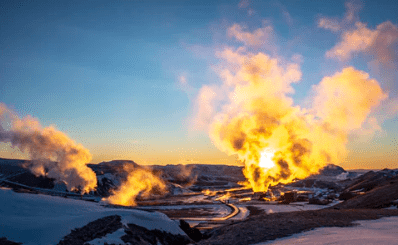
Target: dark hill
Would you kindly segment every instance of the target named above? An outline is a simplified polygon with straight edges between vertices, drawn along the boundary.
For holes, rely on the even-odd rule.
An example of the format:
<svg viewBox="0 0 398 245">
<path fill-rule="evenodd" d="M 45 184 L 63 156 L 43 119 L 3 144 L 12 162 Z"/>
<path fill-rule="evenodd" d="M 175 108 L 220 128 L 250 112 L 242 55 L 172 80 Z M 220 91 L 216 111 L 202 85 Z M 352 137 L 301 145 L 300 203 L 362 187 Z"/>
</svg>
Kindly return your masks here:
<svg viewBox="0 0 398 245">
<path fill-rule="evenodd" d="M 320 175 L 329 176 L 336 176 L 346 172 L 342 167 L 333 164 L 329 164 L 320 170 L 319 173 Z"/>
<path fill-rule="evenodd" d="M 132 169 L 141 167 L 139 165 L 133 161 L 129 160 L 111 160 L 113 161 L 106 162 L 102 162 L 98 164 L 87 164 L 87 166 L 91 168 L 98 175 L 100 175 L 106 173 L 113 173 L 111 174 L 125 172 L 125 167 Z"/>
</svg>

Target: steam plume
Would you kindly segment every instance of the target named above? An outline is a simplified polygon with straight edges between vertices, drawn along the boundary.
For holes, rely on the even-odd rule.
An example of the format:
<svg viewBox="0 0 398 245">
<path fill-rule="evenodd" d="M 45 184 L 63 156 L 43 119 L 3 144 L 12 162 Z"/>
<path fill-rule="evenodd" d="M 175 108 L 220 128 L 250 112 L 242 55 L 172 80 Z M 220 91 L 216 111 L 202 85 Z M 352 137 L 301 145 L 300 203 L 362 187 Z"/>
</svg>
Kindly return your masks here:
<svg viewBox="0 0 398 245">
<path fill-rule="evenodd" d="M 28 167 L 35 175 L 40 175 L 55 179 L 66 184 L 68 190 L 78 190 L 84 193 L 95 189 L 97 185 L 96 174 L 85 164 L 91 161 L 91 153 L 80 144 L 77 144 L 63 133 L 57 130 L 52 126 L 43 128 L 38 121 L 30 116 L 20 118 L 4 104 L 0 102 L 0 142 L 10 142 L 13 147 L 18 147 L 22 152 L 27 152 L 33 161 Z"/>
<path fill-rule="evenodd" d="M 119 188 L 113 192 L 111 196 L 105 199 L 108 203 L 127 206 L 136 206 L 136 199 L 138 196 L 143 197 L 148 197 L 152 192 L 165 193 L 166 191 L 166 186 L 162 179 L 153 174 L 149 169 L 140 168 L 136 168 L 132 169 L 125 165 L 124 170 L 128 173 L 127 180 L 123 182 Z"/>
<path fill-rule="evenodd" d="M 371 110 L 379 105 L 387 96 L 382 90 L 376 80 L 370 79 L 368 74 L 350 67 L 346 68 L 330 77 L 325 77 L 318 85 L 313 87 L 313 106 L 307 109 L 294 105 L 293 100 L 290 96 L 294 91 L 291 85 L 301 80 L 301 72 L 298 64 L 292 63 L 283 64 L 278 60 L 260 52 L 255 54 L 248 52 L 241 48 L 235 50 L 228 48 L 218 55 L 225 62 L 219 73 L 224 83 L 213 87 L 209 103 L 209 86 L 205 86 L 198 95 L 197 108 L 207 108 L 199 112 L 198 119 L 213 118 L 208 125 L 209 135 L 217 147 L 230 155 L 236 154 L 241 161 L 245 163 L 244 173 L 247 179 L 247 185 L 255 191 L 266 191 L 269 186 L 279 183 L 287 183 L 296 178 L 304 178 L 313 173 L 317 173 L 320 168 L 329 163 L 338 164 L 346 155 L 347 134 L 353 130 L 360 128 L 367 119 Z M 213 98 L 222 98 L 215 102 Z"/>
</svg>

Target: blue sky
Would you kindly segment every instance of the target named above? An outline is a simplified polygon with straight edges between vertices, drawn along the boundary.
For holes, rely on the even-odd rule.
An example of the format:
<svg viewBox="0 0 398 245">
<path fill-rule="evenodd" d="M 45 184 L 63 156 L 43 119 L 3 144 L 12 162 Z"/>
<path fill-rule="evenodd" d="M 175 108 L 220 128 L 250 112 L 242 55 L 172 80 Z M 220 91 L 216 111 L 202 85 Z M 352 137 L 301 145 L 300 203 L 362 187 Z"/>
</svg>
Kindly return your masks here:
<svg viewBox="0 0 398 245">
<path fill-rule="evenodd" d="M 325 58 L 325 52 L 335 46 L 340 37 L 334 33 L 317 27 L 317 21 L 323 17 L 342 19 L 346 12 L 345 1 L 298 1 L 81 1 L 6 1 L 1 4 L 0 21 L 0 101 L 22 116 L 33 115 L 45 126 L 54 125 L 73 139 L 88 148 L 93 155 L 93 162 L 115 159 L 129 159 L 145 164 L 163 164 L 189 162 L 218 163 L 235 163 L 235 157 L 229 157 L 213 145 L 206 132 L 193 130 L 191 124 L 195 108 L 195 97 L 202 85 L 216 82 L 219 78 L 211 67 L 219 62 L 213 53 L 225 46 L 240 46 L 235 41 L 227 36 L 227 29 L 235 23 L 245 26 L 249 32 L 269 24 L 275 29 L 278 56 L 289 57 L 297 54 L 302 57 L 301 70 L 303 74 L 300 83 L 293 85 L 296 91 L 293 97 L 298 104 L 304 103 L 312 85 L 350 64 L 369 73 L 369 64 L 361 58 L 343 62 Z M 357 13 L 361 22 L 366 23 L 371 30 L 387 20 L 398 25 L 398 3 L 392 0 L 355 2 L 360 8 Z M 384 136 L 382 145 L 395 142 L 397 121 L 390 118 L 382 123 L 388 136 Z M 6 144 L 0 144 L 0 157 L 21 157 L 20 153 Z M 179 80 L 183 75 L 190 89 L 181 88 Z M 390 90 L 396 94 L 396 86 L 390 85 Z"/>
</svg>

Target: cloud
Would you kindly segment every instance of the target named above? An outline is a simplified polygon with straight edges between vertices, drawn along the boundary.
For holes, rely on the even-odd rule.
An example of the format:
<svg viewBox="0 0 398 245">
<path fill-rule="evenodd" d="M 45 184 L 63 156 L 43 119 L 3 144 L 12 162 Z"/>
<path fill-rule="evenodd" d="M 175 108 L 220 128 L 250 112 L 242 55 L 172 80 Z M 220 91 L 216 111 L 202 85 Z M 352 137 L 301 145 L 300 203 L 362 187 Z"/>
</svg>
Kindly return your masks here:
<svg viewBox="0 0 398 245">
<path fill-rule="evenodd" d="M 251 16 L 255 14 L 257 12 L 251 8 L 250 7 L 247 11 L 248 15 Z"/>
<path fill-rule="evenodd" d="M 362 7 L 360 4 L 356 3 L 353 1 L 349 1 L 345 3 L 346 11 L 343 21 L 344 22 L 351 22 L 355 21 L 358 17 L 358 14 Z"/>
<path fill-rule="evenodd" d="M 274 3 L 281 11 L 283 18 L 288 25 L 291 26 L 294 24 L 294 21 L 286 7 L 282 3 L 277 1 L 277 2 Z"/>
<path fill-rule="evenodd" d="M 341 28 L 339 22 L 337 20 L 329 18 L 320 18 L 318 21 L 318 27 L 321 28 L 333 31 L 334 32 L 338 32 Z"/>
<path fill-rule="evenodd" d="M 273 40 L 273 36 L 274 34 L 273 29 L 271 26 L 267 26 L 262 28 L 260 28 L 252 32 L 244 31 L 244 29 L 241 25 L 237 24 L 232 25 L 229 29 L 228 27 L 227 33 L 229 37 L 232 37 L 241 42 L 245 44 L 243 45 L 254 47 L 270 47 Z"/>
<path fill-rule="evenodd" d="M 352 25 L 355 21 L 359 19 L 358 17 L 358 13 L 362 6 L 353 2 L 347 2 L 345 3 L 346 11 L 344 17 L 340 20 L 337 18 L 324 17 L 320 17 L 318 20 L 318 27 L 321 28 L 329 30 L 333 32 L 338 32 L 345 29 L 348 26 Z"/>
<path fill-rule="evenodd" d="M 239 8 L 247 8 L 248 7 L 250 2 L 248 1 L 250 0 L 241 0 L 238 5 Z"/>
<path fill-rule="evenodd" d="M 372 46 L 375 40 L 377 35 L 378 35 L 376 31 L 373 31 L 367 28 L 365 24 L 359 22 L 355 23 L 356 29 L 352 31 L 343 32 L 342 37 L 340 42 L 330 50 L 326 52 L 326 56 L 330 58 L 337 58 L 341 60 L 347 60 L 352 57 L 353 53 L 367 50 L 368 48 Z"/>
<path fill-rule="evenodd" d="M 189 98 L 193 96 L 196 91 L 196 90 L 188 81 L 188 74 L 189 73 L 185 72 L 184 73 L 180 75 L 177 77 L 176 86 L 178 89 L 186 93 L 186 94 Z"/>
<path fill-rule="evenodd" d="M 377 31 L 376 29 L 377 34 L 374 41 L 373 46 L 369 47 L 368 51 L 371 55 L 375 55 L 380 62 L 384 64 L 396 63 L 398 60 L 398 29 L 397 25 L 392 24 L 389 20 L 377 26 Z"/>
<path fill-rule="evenodd" d="M 389 21 L 384 22 L 380 24 L 374 29 L 368 28 L 366 24 L 359 21 L 358 13 L 362 6 L 353 2 L 346 2 L 346 12 L 344 16 L 341 20 L 337 18 L 322 17 L 318 19 L 318 27 L 340 34 L 340 41 L 331 49 L 326 52 L 326 57 L 333 58 L 343 61 L 348 61 L 354 56 L 361 53 L 368 55 L 371 59 L 376 60 L 384 65 L 388 65 L 391 67 L 395 67 L 398 60 L 398 55 L 396 51 L 398 47 L 398 27 Z"/>
<path fill-rule="evenodd" d="M 196 116 L 195 116 L 193 124 L 195 128 L 200 129 L 206 129 L 213 117 L 215 112 L 214 105 L 216 101 L 217 97 L 217 93 L 215 92 L 214 88 L 204 85 L 200 90 L 197 97 L 195 102 L 196 110 Z"/>
<path fill-rule="evenodd" d="M 333 77 L 324 77 L 319 84 L 313 87 L 317 95 L 313 99 L 313 108 L 316 112 L 316 116 L 320 118 L 326 123 L 334 128 L 337 128 L 346 131 L 362 128 L 362 124 L 370 113 L 372 108 L 378 107 L 383 100 L 387 99 L 387 94 L 383 92 L 379 84 L 376 80 L 369 78 L 369 74 L 362 71 L 359 71 L 352 67 L 348 67 L 337 73 Z"/>
<path fill-rule="evenodd" d="M 178 81 L 181 86 L 183 86 L 187 85 L 187 81 L 186 76 L 183 75 L 179 76 L 179 77 Z"/>
<path fill-rule="evenodd" d="M 247 9 L 247 12 L 248 16 L 251 16 L 256 13 L 253 9 L 249 7 L 250 5 L 250 1 L 248 0 L 241 0 L 238 4 L 238 8 L 241 9 Z"/>
<path fill-rule="evenodd" d="M 383 122 L 386 120 L 396 117 L 398 114 L 398 98 L 396 97 L 394 98 L 390 98 L 389 100 L 385 100 L 378 108 L 378 110 L 373 114 L 375 114 L 374 117 L 377 118 L 378 121 Z"/>
<path fill-rule="evenodd" d="M 288 11 L 284 9 L 282 9 L 282 13 L 285 20 L 288 25 L 292 25 L 294 23 L 293 19 Z"/>
<path fill-rule="evenodd" d="M 398 28 L 388 20 L 372 30 L 367 27 L 366 24 L 356 21 L 354 30 L 349 30 L 342 33 L 340 42 L 330 50 L 326 52 L 326 56 L 330 58 L 336 58 L 342 61 L 346 61 L 353 57 L 356 54 L 363 52 L 372 56 L 384 64 L 388 64 L 397 61 L 397 53 L 393 51 L 396 50 L 398 42 Z"/>
</svg>

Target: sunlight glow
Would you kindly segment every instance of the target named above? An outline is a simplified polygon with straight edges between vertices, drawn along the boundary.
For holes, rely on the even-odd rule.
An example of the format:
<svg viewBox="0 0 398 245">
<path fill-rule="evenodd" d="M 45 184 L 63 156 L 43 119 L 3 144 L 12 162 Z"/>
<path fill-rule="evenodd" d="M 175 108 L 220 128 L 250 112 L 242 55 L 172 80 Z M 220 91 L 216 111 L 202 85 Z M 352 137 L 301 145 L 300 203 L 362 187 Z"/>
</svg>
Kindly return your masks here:
<svg viewBox="0 0 398 245">
<path fill-rule="evenodd" d="M 275 152 L 269 148 L 266 148 L 261 154 L 259 165 L 261 167 L 267 169 L 269 169 L 275 166 L 275 165 L 272 159 L 274 155 Z"/>
</svg>

